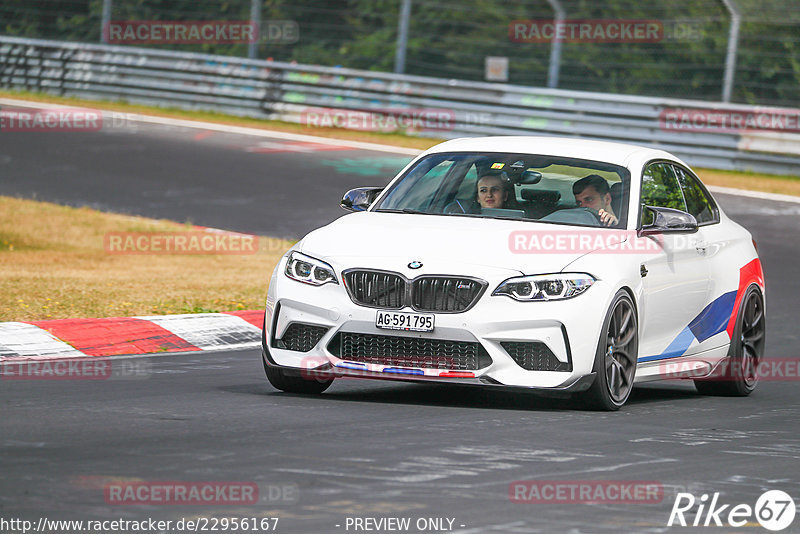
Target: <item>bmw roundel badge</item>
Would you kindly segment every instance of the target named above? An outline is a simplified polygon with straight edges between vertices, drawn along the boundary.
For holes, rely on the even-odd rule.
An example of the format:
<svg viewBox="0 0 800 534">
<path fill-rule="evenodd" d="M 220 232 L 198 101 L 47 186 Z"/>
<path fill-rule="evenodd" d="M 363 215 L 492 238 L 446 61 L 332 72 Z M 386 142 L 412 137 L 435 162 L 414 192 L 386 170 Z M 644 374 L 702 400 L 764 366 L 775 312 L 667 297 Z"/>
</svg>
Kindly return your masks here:
<svg viewBox="0 0 800 534">
<path fill-rule="evenodd" d="M 415 260 L 409 263 L 408 266 L 411 269 L 418 269 L 424 265 L 420 262 Z"/>
</svg>

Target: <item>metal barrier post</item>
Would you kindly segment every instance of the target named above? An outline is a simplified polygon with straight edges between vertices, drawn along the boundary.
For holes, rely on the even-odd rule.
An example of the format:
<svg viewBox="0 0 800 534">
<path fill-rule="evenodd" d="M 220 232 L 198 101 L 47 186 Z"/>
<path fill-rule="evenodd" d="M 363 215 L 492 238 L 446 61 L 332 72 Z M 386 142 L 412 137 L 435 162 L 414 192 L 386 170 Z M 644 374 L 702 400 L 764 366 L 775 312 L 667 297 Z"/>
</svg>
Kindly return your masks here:
<svg viewBox="0 0 800 534">
<path fill-rule="evenodd" d="M 258 37 L 257 41 L 248 45 L 248 53 L 247 57 L 254 60 L 257 56 L 257 51 L 258 45 L 261 39 L 260 29 L 261 23 L 261 0 L 251 0 L 250 21 L 255 27 L 255 33 Z"/>
<path fill-rule="evenodd" d="M 112 0 L 103 0 L 102 16 L 101 20 L 100 37 L 100 43 L 107 43 L 107 33 L 109 24 L 111 20 L 112 4 Z"/>
<path fill-rule="evenodd" d="M 738 45 L 738 39 L 741 17 L 738 7 L 734 0 L 721 0 L 731 15 L 731 24 L 729 34 L 727 49 L 722 98 L 722 102 L 730 102 L 733 88 L 736 60 Z"/>
<path fill-rule="evenodd" d="M 407 43 L 408 39 L 408 33 L 411 5 L 411 0 L 403 0 L 401 7 L 400 15 L 398 25 L 398 35 L 396 47 L 395 65 L 394 72 L 400 74 L 404 73 L 405 69 Z"/>
<path fill-rule="evenodd" d="M 562 47 L 562 43 L 557 37 L 558 32 L 554 30 L 554 35 L 551 44 L 551 49 L 548 76 L 548 81 L 547 86 L 550 88 L 557 88 L 558 86 Z M 554 20 L 554 24 L 556 28 L 563 23 L 566 17 L 566 12 L 559 0 L 547 0 L 555 12 Z"/>
</svg>

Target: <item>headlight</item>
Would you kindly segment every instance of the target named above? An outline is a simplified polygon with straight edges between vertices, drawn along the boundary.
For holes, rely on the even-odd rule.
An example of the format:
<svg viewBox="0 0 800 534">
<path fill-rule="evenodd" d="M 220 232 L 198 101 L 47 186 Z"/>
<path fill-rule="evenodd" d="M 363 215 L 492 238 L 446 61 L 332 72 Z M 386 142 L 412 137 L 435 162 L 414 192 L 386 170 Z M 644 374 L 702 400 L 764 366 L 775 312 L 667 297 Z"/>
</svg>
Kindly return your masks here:
<svg viewBox="0 0 800 534">
<path fill-rule="evenodd" d="M 590 275 L 583 273 L 565 273 L 561 274 L 534 275 L 511 278 L 501 283 L 493 293 L 493 295 L 504 295 L 519 301 L 544 301 L 570 299 L 583 293 L 597 280 Z"/>
<path fill-rule="evenodd" d="M 329 264 L 295 251 L 289 254 L 284 272 L 286 276 L 297 281 L 313 285 L 320 286 L 329 283 L 339 284 L 333 269 Z"/>
</svg>

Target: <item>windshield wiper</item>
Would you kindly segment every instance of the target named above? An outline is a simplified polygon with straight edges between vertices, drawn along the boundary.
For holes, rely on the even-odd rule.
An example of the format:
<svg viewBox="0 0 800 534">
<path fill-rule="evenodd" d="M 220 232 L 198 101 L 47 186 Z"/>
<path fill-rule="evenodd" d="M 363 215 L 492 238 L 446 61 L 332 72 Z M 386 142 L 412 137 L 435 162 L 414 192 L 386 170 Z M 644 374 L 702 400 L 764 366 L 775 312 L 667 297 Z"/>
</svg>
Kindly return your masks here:
<svg viewBox="0 0 800 534">
<path fill-rule="evenodd" d="M 487 218 L 499 220 L 503 220 L 510 221 L 508 220 L 519 221 L 529 221 L 534 220 L 526 217 L 513 216 L 505 216 L 483 215 L 479 214 L 478 216 L 482 218 Z"/>
<path fill-rule="evenodd" d="M 397 213 L 420 214 L 432 214 L 430 213 L 418 210 L 414 210 L 409 208 L 397 209 L 381 208 L 374 211 L 381 212 Z"/>
</svg>

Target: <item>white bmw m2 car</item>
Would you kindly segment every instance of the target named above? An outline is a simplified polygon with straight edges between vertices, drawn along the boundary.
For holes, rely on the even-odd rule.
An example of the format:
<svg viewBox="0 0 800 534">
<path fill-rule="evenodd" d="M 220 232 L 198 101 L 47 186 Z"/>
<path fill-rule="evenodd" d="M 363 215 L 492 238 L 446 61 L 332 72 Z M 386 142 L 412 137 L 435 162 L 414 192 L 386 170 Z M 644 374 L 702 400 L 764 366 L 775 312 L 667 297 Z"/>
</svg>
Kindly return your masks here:
<svg viewBox="0 0 800 534">
<path fill-rule="evenodd" d="M 281 259 L 270 280 L 263 333 L 263 362 L 270 384 L 284 392 L 321 393 L 339 376 L 513 387 L 541 392 L 580 394 L 592 408 L 615 410 L 625 404 L 635 383 L 663 379 L 691 379 L 702 394 L 748 395 L 757 385 L 756 369 L 764 354 L 765 322 L 764 277 L 755 245 L 749 232 L 728 218 L 688 165 L 667 152 L 617 143 L 538 137 L 487 137 L 447 141 L 419 155 L 385 187 L 352 189 L 342 198 L 341 207 L 354 212 L 308 234 Z"/>
</svg>

